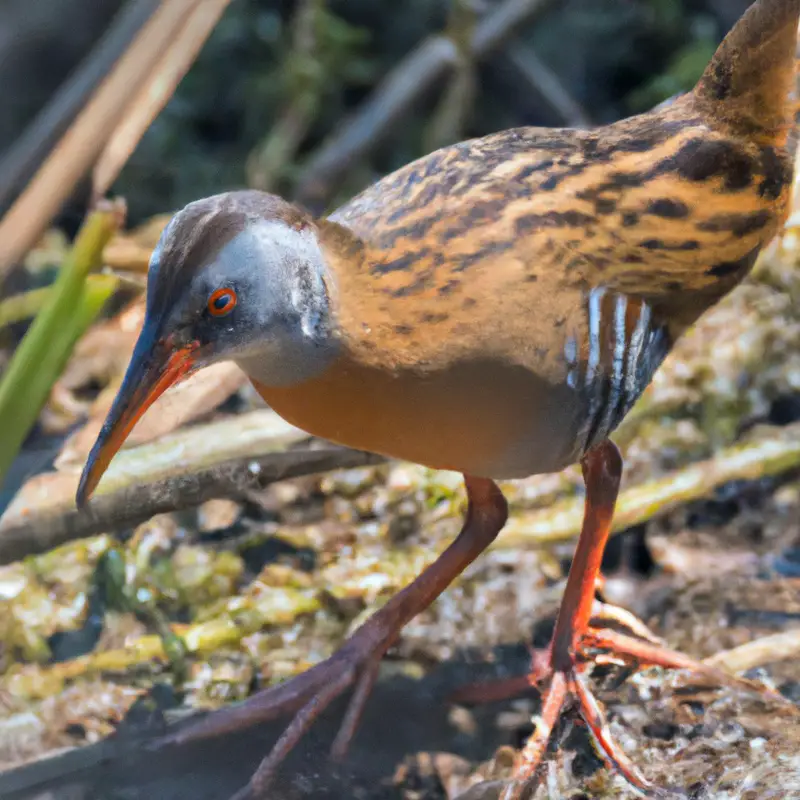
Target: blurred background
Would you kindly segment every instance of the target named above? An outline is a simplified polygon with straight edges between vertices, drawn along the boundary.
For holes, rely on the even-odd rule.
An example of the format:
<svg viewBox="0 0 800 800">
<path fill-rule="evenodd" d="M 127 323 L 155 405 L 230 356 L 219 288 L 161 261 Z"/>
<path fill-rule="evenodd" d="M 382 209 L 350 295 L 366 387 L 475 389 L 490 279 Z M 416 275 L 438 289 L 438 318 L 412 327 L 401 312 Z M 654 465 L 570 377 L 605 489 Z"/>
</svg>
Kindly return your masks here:
<svg viewBox="0 0 800 800">
<path fill-rule="evenodd" d="M 722 35 L 748 5 L 747 0 L 522 0 L 516 4 L 492 0 L 235 0 L 228 8 L 170 103 L 150 128 L 113 189 L 127 198 L 132 223 L 213 192 L 245 184 L 265 187 L 321 208 L 330 208 L 376 178 L 445 143 L 519 125 L 593 125 L 642 111 L 693 85 Z M 5 102 L 0 125 L 0 163 L 71 73 L 89 55 L 124 4 L 124 0 L 5 0 L 0 9 L 0 77 Z M 348 158 L 346 175 L 334 175 L 329 162 L 317 160 L 336 137 L 346 137 L 348 120 L 391 74 L 401 86 L 386 100 L 396 125 L 377 125 L 359 134 L 370 141 Z M 430 38 L 445 34 L 459 47 L 456 69 L 448 69 L 448 57 L 414 61 L 413 53 Z M 497 41 L 475 53 L 466 45 L 474 28 L 499 11 Z M 79 200 L 64 219 L 74 225 L 82 214 Z M 0 211 L 8 207 L 12 196 L 3 190 Z"/>
</svg>

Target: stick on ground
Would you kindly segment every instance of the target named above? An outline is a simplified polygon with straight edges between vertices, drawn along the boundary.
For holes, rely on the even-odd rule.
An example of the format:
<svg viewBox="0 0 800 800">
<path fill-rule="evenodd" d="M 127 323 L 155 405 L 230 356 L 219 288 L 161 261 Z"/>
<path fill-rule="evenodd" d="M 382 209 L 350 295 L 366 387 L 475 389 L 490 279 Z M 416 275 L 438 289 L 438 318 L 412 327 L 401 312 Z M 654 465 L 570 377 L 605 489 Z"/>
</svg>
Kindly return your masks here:
<svg viewBox="0 0 800 800">
<path fill-rule="evenodd" d="M 260 410 L 234 418 L 185 429 L 138 447 L 123 450 L 116 458 L 87 508 L 79 511 L 74 505 L 74 496 L 78 481 L 78 471 L 47 473 L 33 478 L 19 493 L 0 521 L 0 564 L 10 563 L 30 555 L 41 553 L 72 540 L 107 531 L 120 531 L 134 526 L 157 514 L 197 506 L 212 498 L 240 498 L 275 481 L 336 469 L 381 463 L 384 458 L 327 444 L 312 449 L 308 435 L 284 422 L 272 411 Z"/>
</svg>

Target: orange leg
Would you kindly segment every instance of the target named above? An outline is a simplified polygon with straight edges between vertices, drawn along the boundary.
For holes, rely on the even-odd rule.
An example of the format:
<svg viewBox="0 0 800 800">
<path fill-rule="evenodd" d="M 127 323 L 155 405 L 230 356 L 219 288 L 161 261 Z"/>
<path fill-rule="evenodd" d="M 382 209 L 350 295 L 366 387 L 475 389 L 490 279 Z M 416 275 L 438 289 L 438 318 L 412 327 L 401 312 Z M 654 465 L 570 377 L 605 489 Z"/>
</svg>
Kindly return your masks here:
<svg viewBox="0 0 800 800">
<path fill-rule="evenodd" d="M 616 746 L 608 734 L 600 709 L 583 681 L 583 665 L 579 658 L 589 628 L 603 553 L 609 536 L 622 473 L 622 457 L 613 442 L 605 441 L 588 452 L 582 462 L 586 493 L 584 520 L 546 660 L 538 658 L 530 680 L 544 687 L 541 719 L 517 759 L 510 784 L 505 789 L 501 800 L 520 800 L 527 795 L 538 780 L 538 774 L 552 731 L 565 704 L 571 698 L 577 705 L 580 713 L 589 726 L 606 761 L 617 767 L 633 785 L 642 790 L 650 789 L 649 784 Z"/>
<path fill-rule="evenodd" d="M 252 800 L 267 797 L 267 790 L 279 765 L 330 703 L 351 687 L 355 687 L 349 707 L 332 748 L 332 757 L 344 757 L 376 678 L 382 656 L 396 640 L 405 624 L 430 605 L 465 568 L 490 545 L 506 522 L 507 504 L 500 490 L 492 481 L 465 476 L 469 504 L 465 523 L 459 535 L 437 560 L 414 581 L 395 596 L 355 632 L 333 656 L 292 680 L 264 691 L 238 706 L 233 706 L 218 712 L 184 731 L 161 739 L 153 745 L 159 747 L 215 737 L 296 711 L 293 720 L 245 787 L 231 800 Z"/>
<path fill-rule="evenodd" d="M 502 796 L 502 800 L 521 800 L 531 794 L 537 784 L 541 765 L 553 730 L 565 705 L 574 704 L 591 732 L 599 753 L 608 767 L 620 772 L 631 785 L 644 792 L 651 792 L 651 785 L 613 740 L 600 707 L 590 691 L 585 674 L 591 663 L 623 662 L 690 670 L 703 673 L 722 683 L 742 683 L 724 673 L 664 647 L 642 626 L 633 625 L 634 632 L 645 638 L 635 638 L 610 629 L 602 630 L 590 628 L 590 620 L 595 617 L 609 617 L 613 620 L 625 622 L 627 616 L 596 607 L 595 594 L 603 552 L 609 535 L 622 472 L 622 459 L 615 445 L 608 440 L 589 451 L 582 462 L 586 491 L 584 522 L 551 642 L 547 650 L 534 653 L 529 683 L 543 689 L 542 711 L 534 732 L 517 758 L 512 777 Z M 473 688 L 473 697 L 480 693 Z"/>
</svg>

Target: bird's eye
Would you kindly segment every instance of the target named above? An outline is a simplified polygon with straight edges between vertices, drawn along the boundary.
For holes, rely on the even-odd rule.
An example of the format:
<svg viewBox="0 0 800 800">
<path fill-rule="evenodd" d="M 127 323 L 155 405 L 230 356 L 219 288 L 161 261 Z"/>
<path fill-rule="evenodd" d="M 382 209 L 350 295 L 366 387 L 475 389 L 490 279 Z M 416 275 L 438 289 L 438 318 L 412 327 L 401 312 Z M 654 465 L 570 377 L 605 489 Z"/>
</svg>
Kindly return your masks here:
<svg viewBox="0 0 800 800">
<path fill-rule="evenodd" d="M 218 317 L 223 316 L 231 312 L 237 303 L 237 296 L 234 290 L 226 287 L 215 290 L 209 297 L 207 306 L 210 314 Z"/>
</svg>

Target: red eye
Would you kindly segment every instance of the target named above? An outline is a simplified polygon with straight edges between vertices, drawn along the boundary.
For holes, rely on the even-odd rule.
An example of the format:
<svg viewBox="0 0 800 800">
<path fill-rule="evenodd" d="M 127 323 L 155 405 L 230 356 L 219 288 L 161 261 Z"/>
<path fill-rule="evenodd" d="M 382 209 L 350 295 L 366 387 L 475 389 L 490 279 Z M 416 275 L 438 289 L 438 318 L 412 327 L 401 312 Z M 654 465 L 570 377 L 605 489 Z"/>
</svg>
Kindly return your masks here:
<svg viewBox="0 0 800 800">
<path fill-rule="evenodd" d="M 214 291 L 209 297 L 207 306 L 210 313 L 214 316 L 223 316 L 231 312 L 236 305 L 237 301 L 237 296 L 235 291 L 230 288 L 221 288 Z"/>
</svg>

